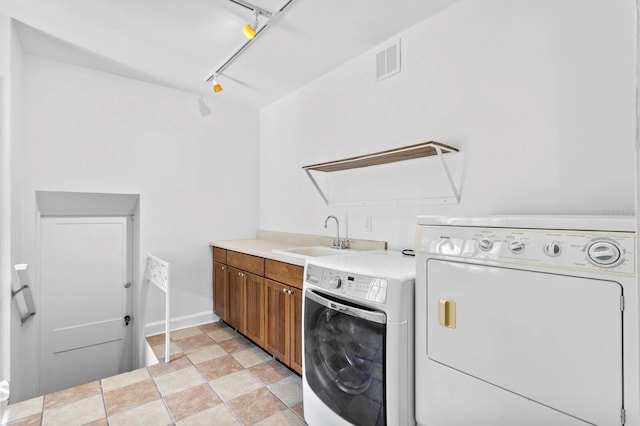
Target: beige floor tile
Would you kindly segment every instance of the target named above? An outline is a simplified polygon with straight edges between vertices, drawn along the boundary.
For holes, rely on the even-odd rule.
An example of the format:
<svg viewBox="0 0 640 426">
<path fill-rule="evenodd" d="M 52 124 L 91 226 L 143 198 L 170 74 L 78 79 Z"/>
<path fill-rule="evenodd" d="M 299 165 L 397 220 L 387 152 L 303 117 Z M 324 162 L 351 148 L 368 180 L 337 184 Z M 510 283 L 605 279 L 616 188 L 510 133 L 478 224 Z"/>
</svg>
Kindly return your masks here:
<svg viewBox="0 0 640 426">
<path fill-rule="evenodd" d="M 268 388 L 281 400 L 290 407 L 302 401 L 302 381 L 300 377 L 293 375 L 287 378 L 269 385 Z"/>
<path fill-rule="evenodd" d="M 260 380 L 267 385 L 281 380 L 294 374 L 289 369 L 279 362 L 275 360 L 271 360 L 254 366 L 248 369 L 250 372 Z"/>
<path fill-rule="evenodd" d="M 5 413 L 2 414 L 2 423 L 6 423 L 31 416 L 42 413 L 44 397 L 41 396 L 9 405 Z"/>
<path fill-rule="evenodd" d="M 257 423 L 256 422 L 256 426 L 281 426 L 285 425 L 296 426 L 303 426 L 306 424 L 299 416 L 289 409 L 289 410 L 280 411 L 273 415 Z"/>
<path fill-rule="evenodd" d="M 153 377 L 157 377 L 183 369 L 189 367 L 193 366 L 192 362 L 184 354 L 180 354 L 172 358 L 170 362 L 166 363 L 162 362 L 149 367 L 148 368 L 149 372 Z"/>
<path fill-rule="evenodd" d="M 44 410 L 42 420 L 42 425 L 46 426 L 50 425 L 54 426 L 61 425 L 69 426 L 76 425 L 83 425 L 94 421 L 106 417 L 103 401 L 101 394 L 84 399 L 58 407 Z"/>
<path fill-rule="evenodd" d="M 42 419 L 42 414 L 36 414 L 26 417 L 22 418 L 8 424 L 10 426 L 40 426 Z M 0 425 L 6 424 L 0 418 Z"/>
<path fill-rule="evenodd" d="M 173 340 L 181 340 L 185 338 L 191 337 L 199 335 L 204 334 L 202 330 L 201 331 L 199 327 L 190 327 L 192 328 L 188 328 L 171 332 L 170 337 Z"/>
<path fill-rule="evenodd" d="M 102 389 L 104 393 L 105 392 L 145 380 L 150 378 L 149 373 L 146 368 L 140 368 L 132 371 L 107 378 L 101 380 Z"/>
<path fill-rule="evenodd" d="M 286 409 L 286 406 L 266 388 L 262 388 L 241 396 L 230 401 L 227 404 L 239 420 L 244 424 L 253 424 L 265 419 L 278 412 Z"/>
<path fill-rule="evenodd" d="M 223 341 L 231 339 L 240 335 L 234 331 L 234 330 L 228 327 L 224 327 L 226 328 L 221 328 L 217 330 L 207 333 L 208 336 L 212 338 L 215 342 L 219 343 Z"/>
<path fill-rule="evenodd" d="M 158 426 L 171 425 L 173 422 L 165 406 L 161 400 L 157 400 L 126 411 L 121 412 L 109 417 L 109 426 L 129 426 L 133 425 L 140 426 Z"/>
<path fill-rule="evenodd" d="M 108 426 L 108 422 L 106 418 L 98 420 L 86 424 L 83 426 Z"/>
<path fill-rule="evenodd" d="M 230 354 L 244 350 L 256 347 L 256 345 L 246 338 L 240 335 L 237 337 L 219 342 L 220 347 Z"/>
<path fill-rule="evenodd" d="M 155 384 L 151 378 L 146 380 L 112 390 L 104 393 L 104 402 L 108 416 L 111 416 L 119 412 L 124 411 L 160 398 L 158 391 Z"/>
<path fill-rule="evenodd" d="M 239 372 L 227 375 L 214 380 L 210 382 L 212 387 L 223 400 L 229 401 L 235 398 L 263 387 L 265 386 L 252 375 L 248 371 L 244 370 Z"/>
<path fill-rule="evenodd" d="M 184 369 L 155 378 L 155 382 L 163 397 L 192 387 L 206 382 L 205 380 L 198 370 L 194 367 L 189 367 Z"/>
<path fill-rule="evenodd" d="M 147 336 L 146 339 L 150 346 L 154 346 L 162 344 L 164 344 L 165 340 L 165 333 L 151 336 Z"/>
<path fill-rule="evenodd" d="M 205 347 L 191 352 L 187 355 L 190 360 L 195 364 L 201 363 L 212 359 L 221 357 L 227 355 L 227 352 L 217 344 L 213 344 Z"/>
<path fill-rule="evenodd" d="M 91 396 L 102 394 L 101 393 L 100 381 L 94 381 L 89 383 L 49 394 L 45 395 L 44 405 L 44 409 L 49 409 L 64 405 L 68 403 L 87 398 Z"/>
<path fill-rule="evenodd" d="M 244 370 L 244 367 L 230 355 L 227 355 L 222 357 L 214 359 L 197 364 L 197 367 L 204 377 L 208 380 L 213 380 L 232 373 Z"/>
<path fill-rule="evenodd" d="M 170 395 L 165 398 L 165 402 L 175 421 L 178 421 L 215 406 L 222 403 L 222 401 L 208 384 L 204 384 L 193 387 L 181 392 Z"/>
<path fill-rule="evenodd" d="M 220 404 L 212 408 L 193 415 L 177 423 L 178 426 L 230 426 L 241 425 L 231 411 L 223 404 Z"/>
<path fill-rule="evenodd" d="M 207 324 L 205 324 L 198 327 L 205 333 L 213 332 L 214 331 L 223 328 L 227 328 L 228 326 L 224 323 L 221 321 L 213 323 Z"/>
<path fill-rule="evenodd" d="M 165 344 L 160 344 L 152 347 L 152 349 L 157 359 L 161 361 L 164 360 L 165 354 Z M 183 353 L 183 351 L 177 343 L 172 341 L 170 344 L 170 357 L 176 356 Z"/>
<path fill-rule="evenodd" d="M 176 342 L 183 352 L 188 353 L 213 344 L 216 343 L 207 335 L 203 333 L 195 336 L 185 338 L 180 340 Z"/>
<path fill-rule="evenodd" d="M 295 412 L 303 419 L 304 419 L 304 408 L 303 403 L 302 401 L 292 406 L 291 409 Z"/>
<path fill-rule="evenodd" d="M 271 355 L 261 349 L 257 347 L 252 348 L 230 354 L 244 367 L 249 368 L 256 365 L 273 359 Z"/>
</svg>

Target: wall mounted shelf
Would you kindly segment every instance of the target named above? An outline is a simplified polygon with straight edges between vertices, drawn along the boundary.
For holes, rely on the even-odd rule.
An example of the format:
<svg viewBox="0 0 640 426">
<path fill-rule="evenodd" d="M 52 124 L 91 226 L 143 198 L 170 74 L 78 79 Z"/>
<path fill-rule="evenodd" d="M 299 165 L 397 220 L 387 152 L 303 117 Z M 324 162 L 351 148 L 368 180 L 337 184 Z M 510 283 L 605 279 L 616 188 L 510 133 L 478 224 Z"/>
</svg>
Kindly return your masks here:
<svg viewBox="0 0 640 426">
<path fill-rule="evenodd" d="M 396 205 L 405 204 L 457 204 L 459 200 L 459 193 L 448 166 L 444 158 L 444 154 L 459 152 L 459 149 L 434 141 L 421 143 L 363 155 L 327 162 L 304 166 L 303 169 L 312 182 L 314 186 L 328 206 Z M 329 191 L 321 188 L 312 172 L 322 172 L 329 173 L 389 164 L 404 161 L 417 159 L 432 156 L 437 156 L 451 188 L 452 195 L 432 198 L 418 198 L 371 200 L 358 201 L 330 200 Z"/>
</svg>

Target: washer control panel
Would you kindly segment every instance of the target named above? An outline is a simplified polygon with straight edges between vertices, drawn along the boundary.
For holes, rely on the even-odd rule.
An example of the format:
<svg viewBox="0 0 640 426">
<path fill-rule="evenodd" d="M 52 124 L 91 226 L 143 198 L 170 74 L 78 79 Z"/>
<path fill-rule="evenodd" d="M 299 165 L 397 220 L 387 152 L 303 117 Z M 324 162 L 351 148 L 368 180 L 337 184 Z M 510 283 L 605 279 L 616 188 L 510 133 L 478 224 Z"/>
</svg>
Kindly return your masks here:
<svg viewBox="0 0 640 426">
<path fill-rule="evenodd" d="M 327 290 L 331 293 L 342 295 L 346 295 L 354 298 L 385 304 L 386 303 L 388 283 L 386 279 L 360 275 L 318 266 L 313 264 L 308 264 L 306 270 L 305 281 L 310 284 Z"/>
<path fill-rule="evenodd" d="M 419 250 L 423 252 L 458 257 L 499 262 L 532 264 L 544 267 L 557 267 L 584 270 L 611 272 L 625 274 L 635 274 L 635 234 L 628 232 L 611 232 L 556 230 L 463 227 L 439 226 L 420 226 L 419 231 Z"/>
</svg>

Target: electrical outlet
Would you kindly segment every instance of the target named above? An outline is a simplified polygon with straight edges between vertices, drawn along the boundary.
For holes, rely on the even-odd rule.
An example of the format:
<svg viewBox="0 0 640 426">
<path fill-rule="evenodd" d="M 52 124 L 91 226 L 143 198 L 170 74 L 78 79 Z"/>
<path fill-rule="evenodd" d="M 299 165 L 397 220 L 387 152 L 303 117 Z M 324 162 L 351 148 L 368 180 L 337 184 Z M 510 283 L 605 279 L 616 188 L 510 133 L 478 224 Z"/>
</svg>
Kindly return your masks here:
<svg viewBox="0 0 640 426">
<path fill-rule="evenodd" d="M 372 217 L 370 216 L 368 216 L 365 218 L 364 231 L 369 232 L 373 231 L 372 230 Z"/>
</svg>

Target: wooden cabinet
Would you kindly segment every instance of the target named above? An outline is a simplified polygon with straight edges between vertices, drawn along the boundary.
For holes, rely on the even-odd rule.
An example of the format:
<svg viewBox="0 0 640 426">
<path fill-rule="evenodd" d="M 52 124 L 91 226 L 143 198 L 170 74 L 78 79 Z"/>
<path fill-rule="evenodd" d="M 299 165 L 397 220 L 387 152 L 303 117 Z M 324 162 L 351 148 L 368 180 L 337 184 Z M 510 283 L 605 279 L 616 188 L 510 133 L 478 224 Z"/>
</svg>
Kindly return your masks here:
<svg viewBox="0 0 640 426">
<path fill-rule="evenodd" d="M 244 272 L 236 268 L 228 267 L 228 275 L 227 292 L 226 309 L 227 315 L 225 321 L 240 332 L 245 334 L 245 323 L 244 319 L 245 313 L 244 301 L 245 297 L 245 287 Z"/>
<path fill-rule="evenodd" d="M 227 321 L 227 314 L 226 310 L 228 281 L 227 260 L 227 250 L 215 247 L 213 249 L 213 311 L 217 316 L 226 321 Z"/>
<path fill-rule="evenodd" d="M 265 296 L 266 330 L 265 349 L 283 362 L 289 364 L 290 340 L 288 330 L 291 328 L 286 325 L 290 323 L 289 295 L 286 293 L 289 287 L 268 279 L 265 282 L 266 291 Z"/>
<path fill-rule="evenodd" d="M 266 341 L 265 348 L 298 373 L 302 373 L 302 297 L 303 267 L 266 259 L 265 263 L 266 289 L 265 308 L 266 320 L 265 337 Z"/>
<path fill-rule="evenodd" d="M 300 374 L 302 371 L 302 291 L 294 287 L 287 286 L 266 278 L 265 283 L 266 290 L 265 305 L 266 320 L 265 335 L 265 349 Z"/>
<path fill-rule="evenodd" d="M 228 286 L 227 281 L 228 277 L 227 270 L 227 265 L 214 261 L 213 266 L 213 312 L 219 317 L 224 320 L 227 320 L 225 307 L 227 298 L 227 288 Z"/>
<path fill-rule="evenodd" d="M 213 280 L 214 312 L 230 325 L 297 372 L 302 373 L 302 293 L 303 267 L 214 247 L 213 252 Z"/>
<path fill-rule="evenodd" d="M 265 291 L 264 278 L 253 274 L 245 273 L 245 292 L 244 296 L 245 306 L 245 325 L 244 334 L 260 346 L 264 346 L 265 324 L 264 297 Z"/>
<path fill-rule="evenodd" d="M 290 305 L 291 319 L 290 326 L 291 334 L 290 367 L 302 375 L 302 361 L 303 357 L 302 350 L 302 322 L 303 318 L 302 314 L 303 298 L 303 291 L 294 287 L 290 296 Z"/>
</svg>

